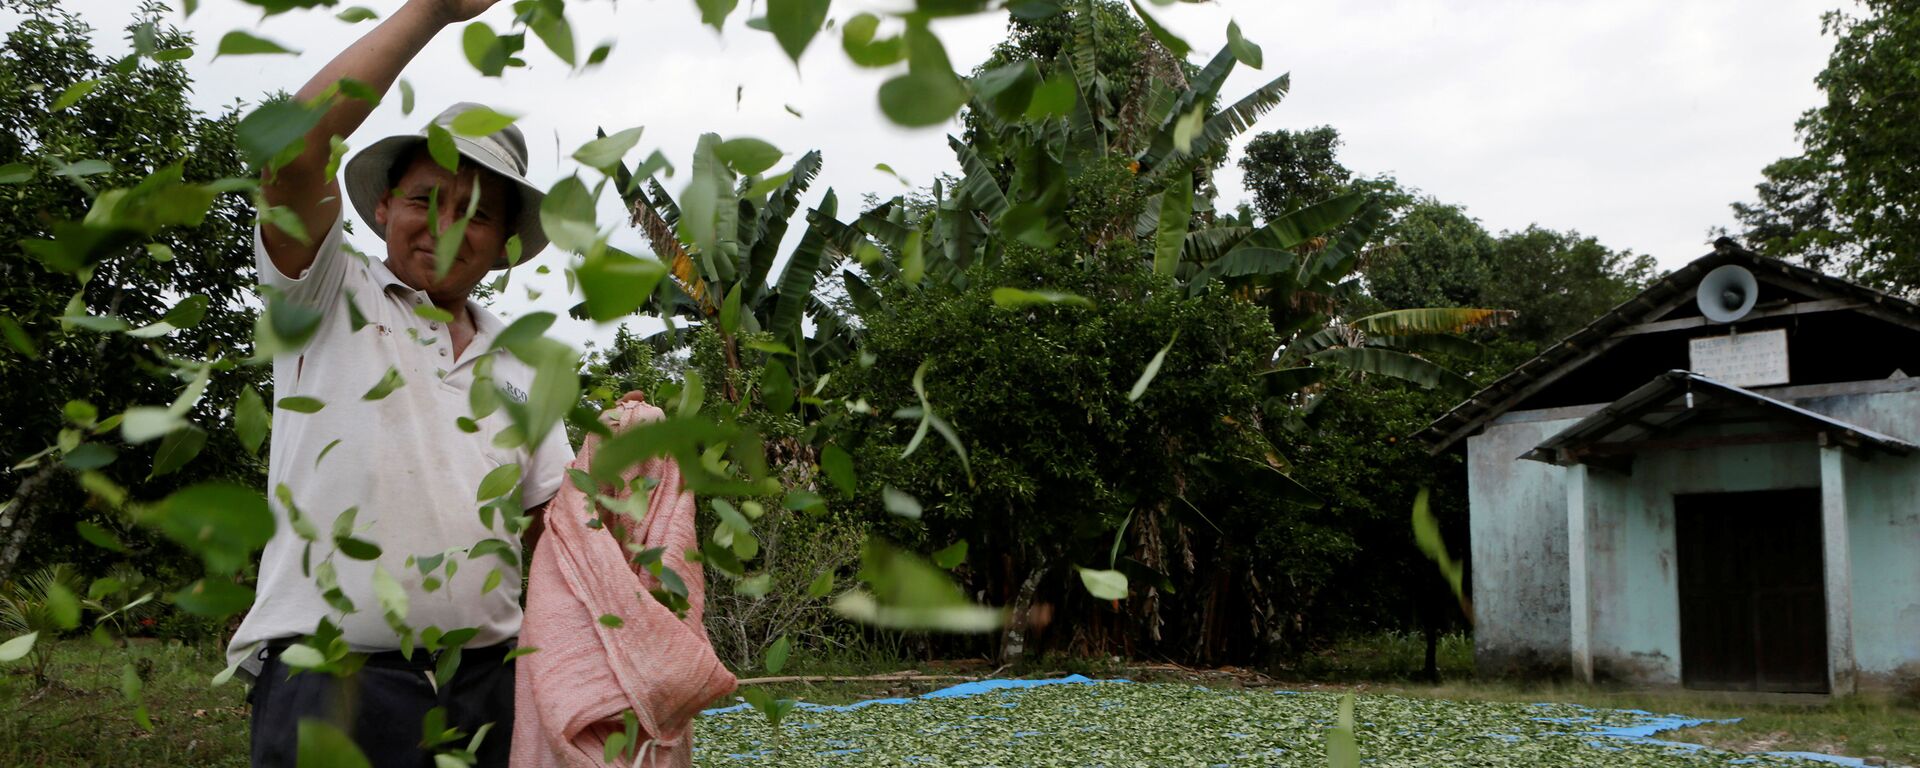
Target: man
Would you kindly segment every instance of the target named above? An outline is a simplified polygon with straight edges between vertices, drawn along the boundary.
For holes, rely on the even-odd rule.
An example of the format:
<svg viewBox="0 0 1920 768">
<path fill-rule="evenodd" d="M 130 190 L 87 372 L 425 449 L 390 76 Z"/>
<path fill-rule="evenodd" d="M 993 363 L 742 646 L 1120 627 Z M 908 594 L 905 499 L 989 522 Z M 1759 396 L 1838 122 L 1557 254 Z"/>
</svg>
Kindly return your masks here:
<svg viewBox="0 0 1920 768">
<path fill-rule="evenodd" d="M 294 766 L 300 721 L 317 718 L 347 732 L 376 766 L 429 766 L 433 750 L 423 746 L 423 720 L 437 708 L 446 727 L 472 734 L 493 723 L 478 749 L 479 765 L 506 766 L 513 715 L 514 669 L 506 657 L 520 628 L 520 545 L 504 510 L 537 514 L 559 487 L 573 453 L 560 426 L 528 445 L 497 447 L 507 417 L 499 410 L 476 419 L 469 400 L 475 389 L 524 400 L 532 370 L 506 352 L 489 349 L 503 324 L 467 297 L 492 269 L 509 267 L 513 240 L 523 261 L 547 244 L 537 220 L 541 191 L 525 179 L 527 150 L 517 128 L 476 139 L 457 138 L 458 171 L 447 171 L 425 150 L 425 134 L 387 138 L 364 149 L 344 168 L 345 197 L 386 245 L 384 260 L 364 258 L 343 246 L 342 184 L 326 174 L 331 136 L 350 137 L 372 110 L 364 101 L 334 96 L 296 159 L 263 175 L 264 200 L 292 212 L 310 239 L 269 223 L 256 232 L 256 258 L 263 286 L 322 314 L 311 343 L 274 359 L 275 397 L 310 397 L 325 404 L 319 410 L 278 408 L 274 415 L 268 484 L 279 526 L 262 554 L 256 602 L 232 641 L 230 654 L 253 674 L 252 757 L 254 766 Z M 345 77 L 385 93 L 409 60 L 442 28 L 478 15 L 498 0 L 411 0 L 320 71 L 294 98 L 312 100 Z M 318 632 L 325 623 L 367 661 L 348 678 L 296 670 L 316 661 L 306 647 L 283 659 L 288 647 Z M 510 463 L 520 465 L 519 506 L 482 510 L 475 491 L 492 470 Z M 457 252 L 444 274 L 436 274 L 436 245 L 464 219 Z M 428 646 L 449 635 L 462 650 L 452 671 Z M 444 126 L 470 105 L 459 105 L 434 119 Z"/>
</svg>

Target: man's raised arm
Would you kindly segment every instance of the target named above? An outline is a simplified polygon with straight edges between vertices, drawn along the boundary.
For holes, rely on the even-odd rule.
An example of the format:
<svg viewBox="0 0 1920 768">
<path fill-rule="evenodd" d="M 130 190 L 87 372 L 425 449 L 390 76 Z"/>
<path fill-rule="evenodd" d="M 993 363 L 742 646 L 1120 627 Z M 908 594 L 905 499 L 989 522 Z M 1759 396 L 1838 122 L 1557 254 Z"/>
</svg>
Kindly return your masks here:
<svg viewBox="0 0 1920 768">
<path fill-rule="evenodd" d="M 333 136 L 350 137 L 370 114 L 372 106 L 360 100 L 336 94 L 319 122 L 306 134 L 302 153 L 281 169 L 263 171 L 262 193 L 268 205 L 288 207 L 314 237 L 306 244 L 268 223 L 261 231 L 269 258 L 283 275 L 298 276 L 314 262 L 321 240 L 341 212 L 341 189 L 336 178 L 323 178 Z M 330 62 L 293 96 L 302 101 L 314 99 L 343 78 L 361 82 L 384 96 L 403 69 L 443 27 L 473 18 L 499 0 L 411 0 Z"/>
</svg>

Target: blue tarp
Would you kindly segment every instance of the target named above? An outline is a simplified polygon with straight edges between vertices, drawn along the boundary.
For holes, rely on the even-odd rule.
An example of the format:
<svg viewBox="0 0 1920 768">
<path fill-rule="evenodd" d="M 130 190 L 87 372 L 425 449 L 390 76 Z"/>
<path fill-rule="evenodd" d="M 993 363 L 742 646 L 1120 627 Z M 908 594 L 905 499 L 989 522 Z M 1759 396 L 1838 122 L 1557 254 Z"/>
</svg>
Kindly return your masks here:
<svg viewBox="0 0 1920 768">
<path fill-rule="evenodd" d="M 1704 745 L 1660 739 L 1655 737 L 1661 733 L 1712 724 L 1726 724 L 1738 722 L 1739 718 L 1717 720 L 1694 718 L 1673 714 L 1661 715 L 1638 709 L 1612 710 L 1641 718 L 1639 723 L 1623 726 L 1595 726 L 1581 735 L 1599 737 L 1589 745 L 1604 748 L 1609 747 L 1603 738 L 1689 750 L 1704 749 Z M 1865 768 L 1864 759 L 1808 752 L 1775 751 L 1756 754 L 1803 759 L 1856 768 Z M 1535 718 L 1542 721 L 1575 724 L 1591 722 L 1593 718 Z M 1540 707 L 1555 707 L 1560 705 L 1538 702 Z M 1586 711 L 1599 711 L 1589 707 L 1576 707 Z M 1748 761 L 1734 760 L 1735 764 Z"/>
<path fill-rule="evenodd" d="M 803 702 L 797 708 L 819 711 L 850 711 L 873 705 L 890 704 L 910 704 L 918 700 L 966 697 L 999 690 L 1032 688 L 1045 685 L 1107 683 L 1125 683 L 1130 681 L 1122 679 L 1096 680 L 1077 674 L 1064 677 L 1038 680 L 994 679 L 968 682 L 940 689 L 912 698 L 883 698 L 867 700 L 845 705 L 820 705 Z M 750 705 L 743 703 L 731 706 L 704 710 L 703 715 L 721 714 L 751 709 Z"/>
</svg>

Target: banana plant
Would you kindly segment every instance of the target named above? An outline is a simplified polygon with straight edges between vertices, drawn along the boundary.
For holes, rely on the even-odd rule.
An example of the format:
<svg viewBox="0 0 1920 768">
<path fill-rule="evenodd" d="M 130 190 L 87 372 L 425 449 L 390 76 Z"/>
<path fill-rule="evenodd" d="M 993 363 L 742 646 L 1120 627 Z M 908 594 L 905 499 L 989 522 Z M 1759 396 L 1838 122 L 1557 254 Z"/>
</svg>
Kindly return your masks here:
<svg viewBox="0 0 1920 768">
<path fill-rule="evenodd" d="M 861 267 L 841 271 L 846 292 L 859 312 L 886 311 L 873 281 L 901 280 L 913 291 L 929 280 L 963 287 L 970 264 L 997 261 L 1008 242 L 1046 248 L 1070 236 L 1086 238 L 1096 254 L 1108 243 L 1131 237 L 1152 255 L 1154 271 L 1167 275 L 1191 295 L 1220 289 L 1263 307 L 1284 344 L 1275 352 L 1269 392 L 1289 396 L 1339 371 L 1387 375 L 1431 387 L 1465 388 L 1467 379 L 1427 359 L 1423 352 L 1468 350 L 1474 345 L 1454 334 L 1503 322 L 1510 314 L 1480 309 L 1422 309 L 1345 320 L 1342 313 L 1361 293 L 1358 269 L 1363 253 L 1391 216 L 1383 205 L 1358 192 L 1316 202 L 1258 226 L 1231 219 L 1216 226 L 1209 191 L 1212 167 L 1224 158 L 1228 144 L 1284 98 L 1291 80 L 1280 74 L 1225 108 L 1215 109 L 1222 87 L 1242 59 L 1230 45 L 1197 69 L 1163 47 L 1148 46 L 1138 67 L 1120 80 L 1096 66 L 1101 33 L 1094 0 L 1075 0 L 1063 51 L 1052 61 L 999 62 L 974 75 L 966 139 L 948 137 L 962 175 L 949 189 L 934 184 L 930 209 L 910 213 L 899 199 L 884 203 L 847 224 L 831 222 L 835 234 L 855 241 Z M 1068 230 L 1066 181 L 1111 158 L 1123 158 L 1146 204 L 1128 221 L 1078 221 Z"/>
<path fill-rule="evenodd" d="M 1209 168 L 1223 158 L 1228 142 L 1281 100 L 1289 84 L 1282 74 L 1221 112 L 1206 116 L 1237 60 L 1225 50 L 1196 72 L 1163 49 L 1150 48 L 1143 65 L 1153 72 L 1130 85 L 1117 82 L 1095 65 L 1099 39 L 1093 0 L 1079 0 L 1070 21 L 1074 35 L 1055 62 L 1018 61 L 987 68 L 975 75 L 967 116 L 970 128 L 966 138 L 948 137 L 962 175 L 950 188 L 934 184 L 932 209 L 911 216 L 898 199 L 883 204 L 840 227 L 871 238 L 873 249 L 859 271 L 849 268 L 841 274 L 857 308 L 879 301 L 872 280 L 963 282 L 970 265 L 998 260 L 1007 242 L 1047 248 L 1070 236 L 1088 236 L 1097 252 L 1106 243 L 1141 232 L 1156 238 L 1159 220 L 1178 221 L 1182 235 L 1193 212 L 1193 188 L 1206 185 Z M 1067 180 L 1111 158 L 1124 158 L 1149 197 L 1148 212 L 1137 220 L 1083 223 L 1075 233 L 1066 226 Z"/>
<path fill-rule="evenodd" d="M 803 155 L 784 173 L 765 180 L 750 175 L 728 184 L 707 187 L 702 205 L 721 210 L 732 231 L 722 231 L 715 246 L 704 248 L 685 232 L 682 207 L 656 179 L 638 183 L 622 165 L 614 176 L 634 223 L 669 270 L 669 278 L 642 309 L 683 322 L 646 340 L 660 352 L 688 345 L 693 328 L 711 325 L 721 332 L 729 367 L 742 367 L 738 335 L 769 333 L 777 344 L 761 351 L 768 353 L 767 365 L 780 366 L 796 385 L 803 387 L 857 347 L 856 329 L 814 293 L 819 278 L 843 260 L 850 246 L 838 244 L 818 222 L 831 220 L 839 202 L 829 189 L 817 208 L 805 212 L 808 223 L 776 281 L 768 281 L 793 219 L 801 212 L 800 199 L 820 170 L 821 154 L 816 150 Z M 792 352 L 791 372 L 774 355 Z M 808 336 L 806 321 L 812 321 L 813 335 Z M 738 400 L 739 393 L 728 391 L 728 398 Z"/>
<path fill-rule="evenodd" d="M 1270 395 L 1285 397 L 1304 392 L 1339 371 L 1384 375 L 1426 386 L 1469 392 L 1473 385 L 1463 376 L 1422 356 L 1426 352 L 1475 353 L 1478 346 L 1457 334 L 1505 323 L 1513 314 L 1509 311 L 1475 308 L 1424 308 L 1393 310 L 1346 320 L 1343 312 L 1360 294 L 1358 269 L 1364 250 L 1389 218 L 1383 206 L 1363 193 L 1350 193 L 1298 209 L 1257 228 L 1249 226 L 1216 227 L 1192 233 L 1182 242 L 1183 278 L 1190 294 L 1220 289 L 1263 306 L 1283 342 L 1267 377 Z"/>
</svg>

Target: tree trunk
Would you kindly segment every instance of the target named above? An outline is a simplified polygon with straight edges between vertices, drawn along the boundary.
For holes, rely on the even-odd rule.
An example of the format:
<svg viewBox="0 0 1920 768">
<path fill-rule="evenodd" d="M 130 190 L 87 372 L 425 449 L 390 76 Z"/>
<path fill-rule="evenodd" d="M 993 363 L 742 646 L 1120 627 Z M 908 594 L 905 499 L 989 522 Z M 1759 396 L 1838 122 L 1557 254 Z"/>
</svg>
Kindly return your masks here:
<svg viewBox="0 0 1920 768">
<path fill-rule="evenodd" d="M 40 469 L 19 484 L 12 499 L 0 506 L 0 584 L 8 581 L 34 522 L 35 510 L 31 503 L 31 497 L 46 480 L 50 478 L 58 465 L 55 459 L 50 456 L 44 458 Z"/>
<path fill-rule="evenodd" d="M 1436 621 L 1428 620 L 1423 628 L 1425 636 L 1425 663 L 1423 671 L 1424 677 L 1431 683 L 1436 684 L 1440 682 L 1440 675 L 1437 664 L 1437 647 L 1440 635 Z"/>
<path fill-rule="evenodd" d="M 1000 663 L 1004 665 L 1016 663 L 1026 653 L 1028 642 L 1028 622 L 1038 588 L 1049 570 L 1047 562 L 1043 559 L 1030 572 L 1022 584 L 1013 606 L 1001 646 Z"/>
</svg>

